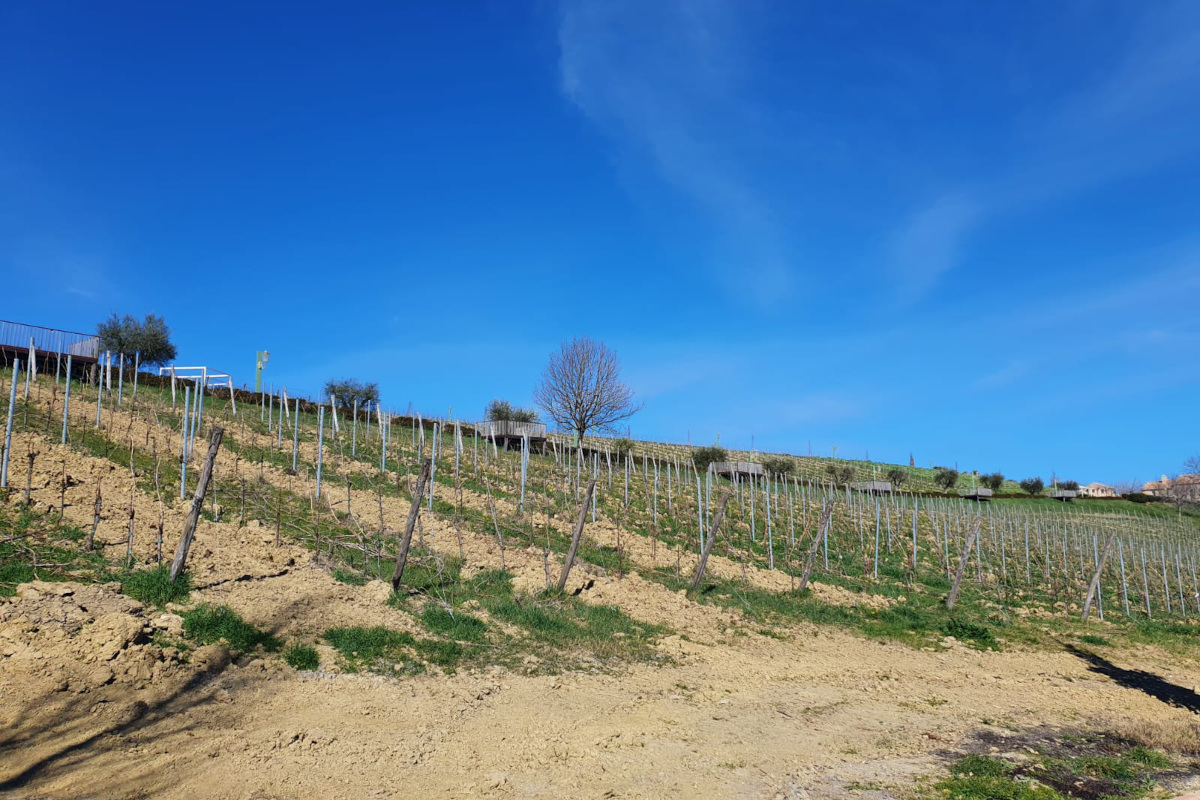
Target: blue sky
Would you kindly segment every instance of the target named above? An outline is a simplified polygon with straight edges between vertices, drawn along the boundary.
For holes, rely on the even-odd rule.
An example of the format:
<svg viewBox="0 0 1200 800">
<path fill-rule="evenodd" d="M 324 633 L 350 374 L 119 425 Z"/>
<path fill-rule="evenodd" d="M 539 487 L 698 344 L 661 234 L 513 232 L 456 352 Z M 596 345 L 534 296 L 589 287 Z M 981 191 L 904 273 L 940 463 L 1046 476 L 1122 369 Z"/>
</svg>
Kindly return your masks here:
<svg viewBox="0 0 1200 800">
<path fill-rule="evenodd" d="M 493 395 L 525 403 L 550 350 L 577 333 L 602 339 L 617 350 L 646 409 L 631 422 L 635 436 L 786 451 L 944 464 L 989 471 L 1107 481 L 1158 477 L 1200 450 L 1200 4 L 1189 2 L 944 3 L 564 0 L 560 3 L 356 3 L 334 15 L 326 4 L 2 3 L 0 14 L 0 317 L 86 331 L 111 312 L 165 315 L 186 363 L 205 363 L 252 383 L 254 350 L 271 350 L 268 381 L 314 395 L 328 376 L 378 380 L 386 404 L 473 419 Z"/>
</svg>

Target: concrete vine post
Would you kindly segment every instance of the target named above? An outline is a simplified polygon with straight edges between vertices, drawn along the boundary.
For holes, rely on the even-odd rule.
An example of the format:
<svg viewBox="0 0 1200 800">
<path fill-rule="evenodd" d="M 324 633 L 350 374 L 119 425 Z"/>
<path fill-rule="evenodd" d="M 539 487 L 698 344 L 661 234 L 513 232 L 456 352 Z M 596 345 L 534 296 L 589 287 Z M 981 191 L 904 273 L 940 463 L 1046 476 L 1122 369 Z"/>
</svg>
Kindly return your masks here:
<svg viewBox="0 0 1200 800">
<path fill-rule="evenodd" d="M 170 581 L 174 582 L 185 568 L 187 558 L 212 474 L 213 466 L 224 435 L 224 427 L 212 426 L 209 436 L 209 448 L 198 481 L 189 513 L 185 521 L 182 537 L 174 558 L 170 572 Z"/>
<path fill-rule="evenodd" d="M 14 363 L 11 383 L 9 403 L 7 411 L 2 464 L 0 468 L 0 489 L 8 488 L 8 467 L 11 448 L 11 439 L 14 420 L 14 411 L 16 399 L 16 390 L 20 369 L 20 359 L 14 359 Z"/>
</svg>

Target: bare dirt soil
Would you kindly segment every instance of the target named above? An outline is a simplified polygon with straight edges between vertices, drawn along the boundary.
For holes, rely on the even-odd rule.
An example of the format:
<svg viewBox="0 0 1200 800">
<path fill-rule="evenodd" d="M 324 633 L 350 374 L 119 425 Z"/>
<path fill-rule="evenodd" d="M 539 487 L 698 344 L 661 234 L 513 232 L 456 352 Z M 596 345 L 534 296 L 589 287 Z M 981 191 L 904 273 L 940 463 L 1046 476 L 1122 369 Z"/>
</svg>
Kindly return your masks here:
<svg viewBox="0 0 1200 800">
<path fill-rule="evenodd" d="M 221 644 L 180 651 L 181 607 L 150 609 L 121 594 L 116 584 L 24 583 L 13 598 L 0 598 L 0 796 L 27 798 L 368 798 L 372 797 L 789 798 L 902 798 L 956 752 L 1017 750 L 1027 731 L 1189 724 L 1200 705 L 1200 667 L 1153 646 L 1118 651 L 1099 661 L 1066 649 L 976 651 L 947 638 L 937 650 L 874 642 L 841 630 L 800 624 L 764 633 L 734 610 L 701 605 L 635 574 L 619 577 L 581 565 L 567 587 L 587 603 L 618 604 L 627 615 L 671 630 L 654 644 L 663 659 L 608 667 L 583 660 L 562 675 L 493 667 L 399 678 L 346 673 L 329 647 L 319 644 L 320 669 L 298 673 L 276 655 L 232 656 Z M 412 616 L 386 603 L 391 587 L 377 580 L 358 587 L 336 581 L 309 549 L 276 538 L 271 526 L 201 520 L 191 554 L 192 603 L 220 603 L 287 641 L 317 642 L 330 626 L 378 626 L 417 632 Z M 160 500 L 139 490 L 128 470 L 22 433 L 13 437 L 13 503 L 26 483 L 24 452 L 37 450 L 30 500 L 41 512 L 58 513 L 79 527 L 91 526 L 95 485 L 102 480 L 105 501 L 96 539 L 123 553 L 133 504 L 135 561 L 147 564 L 154 556 L 161 513 L 169 559 L 187 508 L 168 487 Z M 545 582 L 542 550 L 513 542 L 504 557 L 518 590 L 535 591 Z M 388 530 L 400 528 L 408 503 L 355 490 L 351 510 L 369 520 L 383 513 Z M 501 566 L 497 542 L 489 535 L 463 531 L 464 574 Z M 629 559 L 643 567 L 676 563 L 667 545 L 625 535 Z M 458 555 L 454 528 L 436 517 L 423 521 L 422 536 L 434 552 Z M 891 601 L 817 583 L 813 592 L 828 603 L 884 605 Z M 787 589 L 787 576 L 750 567 L 744 577 L 763 588 Z M 304 479 L 267 466 L 263 480 L 304 494 Z M 713 555 L 712 575 L 741 578 L 742 566 L 734 559 Z M 613 545 L 619 533 L 608 521 L 587 528 L 595 542 Z M 232 475 L 237 461 L 223 451 L 217 472 Z M 1122 678 L 1137 673 L 1159 681 L 1155 690 Z M 483 510 L 485 498 L 465 491 L 464 505 Z M 147 436 L 136 422 L 128 427 L 135 442 Z M 339 490 L 331 501 L 344 512 L 346 494 Z"/>
<path fill-rule="evenodd" d="M 999 743 L 1029 727 L 1103 725 L 1115 719 L 1155 723 L 1192 715 L 1097 672 L 1089 662 L 1067 652 L 978 652 L 950 642 L 939 653 L 874 642 L 834 630 L 799 626 L 780 639 L 758 634 L 733 612 L 698 605 L 642 579 L 580 575 L 594 584 L 580 596 L 595 602 L 619 601 L 633 617 L 669 625 L 674 632 L 657 643 L 670 662 L 600 671 L 585 666 L 563 675 L 527 675 L 498 668 L 398 679 L 340 673 L 324 647 L 321 671 L 298 673 L 276 657 L 231 659 L 217 644 L 186 653 L 154 643 L 179 632 L 179 616 L 143 607 L 107 585 L 26 583 L 0 610 L 0 788 L 13 797 L 339 798 L 448 796 L 711 797 L 899 797 L 921 776 L 935 771 L 947 753 L 988 731 Z M 263 528 L 209 524 L 198 541 L 195 600 L 220 602 L 282 637 L 314 637 L 333 624 L 412 626 L 409 616 L 384 604 L 389 587 L 377 581 L 360 587 L 336 582 L 299 546 L 276 546 Z M 1200 670 L 1147 647 L 1126 653 L 1129 664 L 1190 690 L 1200 682 Z"/>
</svg>

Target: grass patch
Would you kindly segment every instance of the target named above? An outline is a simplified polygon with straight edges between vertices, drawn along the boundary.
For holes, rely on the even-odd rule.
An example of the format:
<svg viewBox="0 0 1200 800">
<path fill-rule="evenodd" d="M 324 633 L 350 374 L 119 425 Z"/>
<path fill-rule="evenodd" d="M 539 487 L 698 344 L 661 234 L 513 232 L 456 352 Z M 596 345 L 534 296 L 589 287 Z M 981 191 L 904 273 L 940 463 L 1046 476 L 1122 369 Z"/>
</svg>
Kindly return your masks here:
<svg viewBox="0 0 1200 800">
<path fill-rule="evenodd" d="M 589 604 L 576 598 L 547 594 L 531 597 L 513 596 L 493 599 L 484 605 L 495 618 L 521 629 L 538 647 L 538 654 L 544 658 L 574 653 L 589 656 L 600 661 L 625 660 L 648 660 L 654 656 L 652 641 L 667 632 L 665 628 L 635 621 L 615 606 Z"/>
<path fill-rule="evenodd" d="M 319 655 L 316 649 L 307 645 L 293 645 L 284 652 L 285 662 L 294 669 L 309 671 L 316 670 L 319 666 Z"/>
<path fill-rule="evenodd" d="M 982 649 L 999 650 L 999 644 L 991 630 L 985 625 L 971 622 L 957 618 L 953 618 L 942 628 L 948 636 L 953 636 L 957 640 L 967 642 Z"/>
<path fill-rule="evenodd" d="M 416 661 L 418 640 L 407 632 L 396 631 L 382 626 L 369 627 L 354 626 L 327 630 L 322 638 L 340 654 L 342 667 L 349 672 L 371 672 L 396 675 L 407 674 L 418 674 L 424 671 L 424 667 Z"/>
<path fill-rule="evenodd" d="M 465 612 L 454 612 L 439 604 L 429 603 L 421 614 L 422 624 L 431 631 L 456 641 L 480 642 L 486 638 L 487 626 L 483 621 Z"/>
<path fill-rule="evenodd" d="M 11 507 L 0 503 L 0 597 L 14 596 L 17 585 L 35 580 L 50 581 L 78 581 L 86 583 L 113 580 L 113 571 L 101 552 L 86 553 L 80 546 L 86 535 L 83 530 L 59 520 L 56 515 L 37 513 L 24 506 Z"/>
<path fill-rule="evenodd" d="M 332 571 L 332 576 L 336 581 L 355 586 L 364 586 L 368 582 L 368 578 L 359 573 L 339 568 Z"/>
<path fill-rule="evenodd" d="M 252 651 L 259 647 L 268 652 L 278 651 L 282 643 L 274 635 L 259 629 L 243 620 L 238 614 L 228 607 L 220 605 L 202 604 L 183 615 L 184 632 L 188 637 L 201 644 L 209 644 L 224 640 L 232 651 L 242 653 Z"/>
<path fill-rule="evenodd" d="M 1080 642 L 1095 646 L 1111 646 L 1112 643 L 1107 639 L 1101 636 L 1092 634 L 1084 634 L 1079 637 Z"/>
<path fill-rule="evenodd" d="M 170 582 L 170 567 L 164 564 L 154 568 L 126 573 L 121 580 L 121 591 L 128 596 L 142 603 L 162 608 L 168 603 L 185 601 L 189 597 L 191 588 L 191 576 L 186 571 L 180 574 L 176 581 Z"/>
<path fill-rule="evenodd" d="M 1149 795 L 1157 789 L 1156 777 L 1171 774 L 1175 763 L 1162 752 L 1132 742 L 1119 736 L 1086 733 L 1043 742 L 1028 750 L 1035 755 L 1016 764 L 988 755 L 967 755 L 951 765 L 948 777 L 938 782 L 921 797 L 952 798 L 963 800 L 1133 800 Z"/>
</svg>

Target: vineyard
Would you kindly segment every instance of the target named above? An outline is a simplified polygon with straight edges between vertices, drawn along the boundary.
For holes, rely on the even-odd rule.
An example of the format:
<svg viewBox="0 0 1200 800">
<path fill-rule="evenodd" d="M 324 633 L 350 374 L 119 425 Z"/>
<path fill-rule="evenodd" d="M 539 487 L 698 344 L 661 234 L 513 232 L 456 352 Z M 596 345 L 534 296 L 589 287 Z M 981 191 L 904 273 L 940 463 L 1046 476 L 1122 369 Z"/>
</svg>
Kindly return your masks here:
<svg viewBox="0 0 1200 800">
<path fill-rule="evenodd" d="M 622 452 L 609 440 L 551 436 L 543 453 L 527 443 L 507 449 L 466 422 L 348 411 L 281 396 L 201 389 L 193 381 L 115 374 L 110 388 L 7 368 L 0 377 L 7 394 L 4 469 L 7 503 L 0 507 L 0 595 L 12 597 L 0 625 L 10 661 L 40 647 L 39 623 L 20 609 L 109 588 L 99 603 L 167 620 L 147 638 L 130 637 L 151 665 L 125 679 L 104 665 L 95 692 L 139 691 L 231 664 L 285 681 L 293 674 L 323 698 L 345 679 L 348 704 L 362 707 L 368 728 L 383 711 L 376 701 L 412 681 L 422 694 L 415 714 L 431 726 L 441 704 L 468 715 L 505 681 L 527 680 L 531 701 L 568 677 L 584 697 L 601 687 L 690 702 L 715 690 L 691 685 L 705 650 L 728 648 L 710 661 L 731 694 L 762 656 L 787 678 L 805 652 L 826 653 L 824 679 L 840 687 L 838 652 L 858 649 L 872 687 L 893 667 L 911 678 L 938 665 L 963 672 L 948 710 L 971 708 L 970 687 L 1011 663 L 1010 690 L 1037 684 L 1038 662 L 1058 664 L 1044 698 L 1063 725 L 1102 711 L 1111 719 L 1155 719 L 1174 705 L 1184 726 L 1189 702 L 1128 688 L 1104 690 L 1059 686 L 1061 674 L 1095 675 L 1124 652 L 1169 670 L 1193 652 L 1200 616 L 1200 518 L 1180 509 L 1123 502 L 1004 499 L 982 504 L 936 492 L 931 471 L 908 466 L 904 490 L 875 495 L 830 482 L 825 459 L 798 456 L 788 474 L 724 478 L 694 465 L 690 446 L 637 442 Z M 941 703 L 923 701 L 911 728 L 893 708 L 882 716 L 901 733 L 831 749 L 834 721 L 812 728 L 826 738 L 809 764 L 811 785 L 861 779 L 881 787 L 936 771 L 931 738 L 913 740 Z M 23 709 L 0 745 L 24 747 L 28 755 L 0 775 L 3 788 L 33 786 L 68 796 L 85 767 L 54 750 L 53 739 L 88 730 L 83 720 L 106 712 L 61 711 L 52 724 Z M 423 787 L 429 791 L 455 779 L 459 790 L 532 793 L 512 783 L 545 768 L 549 795 L 579 779 L 550 743 L 549 760 L 507 759 L 502 770 L 447 768 Z M 741 786 L 799 787 L 799 772 L 752 776 L 753 747 L 730 746 L 742 755 L 710 754 L 699 761 L 710 782 L 697 793 L 720 797 Z M 870 779 L 832 763 L 854 762 L 855 748 L 927 759 Z M 796 708 L 767 712 L 779 725 L 839 700 L 808 697 Z M 50 669 L 35 659 L 29 675 L 74 688 L 70 664 Z M 307 732 L 282 747 L 307 749 L 334 748 L 328 732 Z M 874 480 L 886 466 L 856 460 L 853 480 Z M 988 701 L 1016 720 L 1027 698 Z M 959 745 L 975 734 L 963 722 L 947 723 Z M 209 680 L 223 693 L 238 694 L 225 673 Z M 298 791 L 305 783 L 278 780 L 275 791 Z M 806 632 L 835 637 L 831 653 Z M 651 793 L 686 795 L 685 787 L 662 785 Z M 438 738 L 426 736 L 415 749 L 433 753 Z M 788 684 L 770 702 L 781 702 L 800 689 Z M 566 734 L 548 727 L 530 740 Z M 632 794 L 629 775 L 612 785 Z"/>
</svg>

